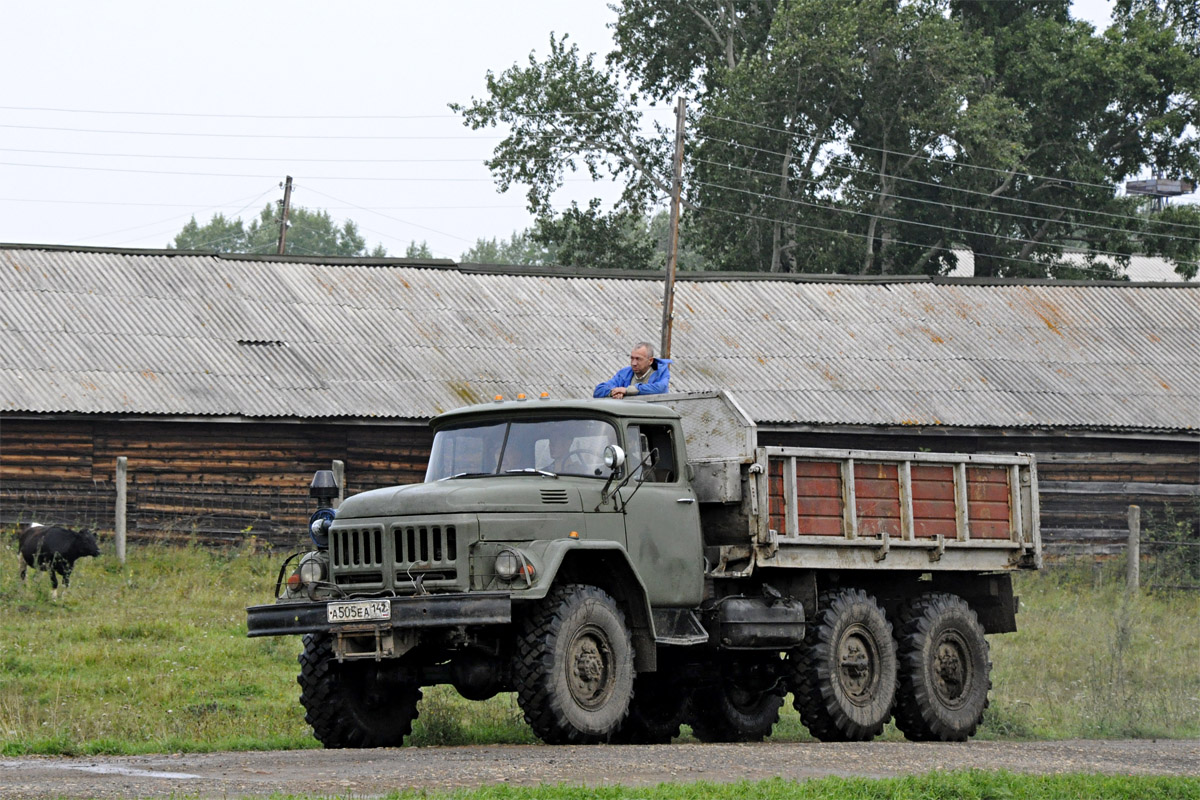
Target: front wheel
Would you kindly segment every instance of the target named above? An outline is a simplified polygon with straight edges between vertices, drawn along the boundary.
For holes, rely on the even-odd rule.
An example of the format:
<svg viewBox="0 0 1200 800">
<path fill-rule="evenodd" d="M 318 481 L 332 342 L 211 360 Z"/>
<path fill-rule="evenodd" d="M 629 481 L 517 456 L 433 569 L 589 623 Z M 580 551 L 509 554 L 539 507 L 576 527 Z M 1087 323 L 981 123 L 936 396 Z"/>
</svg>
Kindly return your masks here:
<svg viewBox="0 0 1200 800">
<path fill-rule="evenodd" d="M 570 584 L 557 587 L 523 621 L 514 671 L 518 702 L 535 734 L 549 744 L 588 744 L 608 742 L 621 726 L 629 710 L 634 685 L 633 646 L 622 612 L 611 596 L 595 586 Z"/>
<path fill-rule="evenodd" d="M 790 655 L 795 707 L 811 733 L 821 741 L 867 741 L 880 734 L 891 715 L 897 687 L 897 658 L 891 627 L 883 610 L 872 596 L 857 588 L 822 594 L 818 603 L 819 611 L 807 629 L 804 647 Z"/>
<path fill-rule="evenodd" d="M 989 647 L 976 614 L 962 598 L 952 594 L 930 593 L 918 598 L 902 609 L 898 635 L 900 659 L 899 683 L 895 718 L 897 727 L 912 741 L 964 741 L 974 734 L 987 706 L 990 686 Z"/>
<path fill-rule="evenodd" d="M 304 636 L 304 649 L 299 657 L 301 670 L 297 680 L 302 690 L 300 700 L 306 711 L 305 720 L 313 729 L 315 737 L 327 748 L 364 748 L 400 746 L 418 715 L 417 705 L 422 696 L 420 687 L 392 662 L 357 661 L 339 663 L 333 653 L 332 640 L 328 635 L 308 634 Z"/>
</svg>

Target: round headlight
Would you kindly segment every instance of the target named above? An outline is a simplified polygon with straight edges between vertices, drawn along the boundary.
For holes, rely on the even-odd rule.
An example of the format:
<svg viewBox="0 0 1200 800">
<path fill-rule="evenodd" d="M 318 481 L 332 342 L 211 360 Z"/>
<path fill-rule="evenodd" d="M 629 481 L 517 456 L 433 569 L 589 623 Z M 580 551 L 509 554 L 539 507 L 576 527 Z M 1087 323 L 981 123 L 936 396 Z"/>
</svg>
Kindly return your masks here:
<svg viewBox="0 0 1200 800">
<path fill-rule="evenodd" d="M 301 585 L 306 586 L 318 583 L 324 580 L 325 576 L 325 572 L 324 563 L 319 559 L 311 555 L 302 560 L 297 571 Z"/>
<path fill-rule="evenodd" d="M 519 573 L 523 564 L 523 560 L 514 550 L 504 550 L 496 557 L 495 564 L 495 571 L 498 577 L 504 580 L 509 581 L 513 580 Z"/>
</svg>

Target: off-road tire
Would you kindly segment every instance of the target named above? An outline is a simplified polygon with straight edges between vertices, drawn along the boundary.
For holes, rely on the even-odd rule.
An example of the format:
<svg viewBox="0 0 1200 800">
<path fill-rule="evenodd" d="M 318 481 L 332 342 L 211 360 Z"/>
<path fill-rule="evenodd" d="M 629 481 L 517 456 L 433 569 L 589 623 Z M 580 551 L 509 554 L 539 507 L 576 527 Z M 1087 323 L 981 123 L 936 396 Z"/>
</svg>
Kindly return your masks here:
<svg viewBox="0 0 1200 800">
<path fill-rule="evenodd" d="M 784 699 L 772 689 L 760 690 L 744 688 L 727 679 L 719 686 L 700 689 L 690 698 L 686 719 L 697 739 L 707 743 L 758 742 L 770 735 L 777 720 Z"/>
<path fill-rule="evenodd" d="M 328 749 L 400 746 L 418 715 L 417 705 L 422 696 L 419 686 L 388 662 L 361 661 L 339 663 L 333 653 L 331 636 L 311 633 L 304 636 L 304 648 L 299 657 L 300 671 L 298 682 L 301 688 L 301 702 L 306 710 L 305 720 L 313 729 L 315 738 Z"/>
<path fill-rule="evenodd" d="M 628 716 L 611 739 L 612 743 L 631 744 L 666 744 L 679 735 L 687 707 L 687 695 L 679 686 L 675 675 L 661 672 L 640 673 L 635 680 L 634 693 Z"/>
<path fill-rule="evenodd" d="M 858 588 L 822 593 L 818 601 L 818 611 L 806 631 L 804 647 L 791 654 L 793 703 L 811 734 L 821 741 L 868 741 L 880 734 L 891 716 L 897 688 L 897 657 L 892 628 L 884 611 L 872 596 Z"/>
<path fill-rule="evenodd" d="M 896 725 L 908 739 L 915 741 L 964 741 L 974 734 L 987 706 L 991 667 L 988 644 L 977 616 L 964 599 L 953 594 L 929 593 L 911 601 L 901 610 L 897 637 L 900 667 L 895 715 Z"/>
<path fill-rule="evenodd" d="M 590 744 L 609 742 L 627 716 L 634 689 L 633 644 L 621 609 L 609 594 L 596 587 L 580 584 L 569 584 L 556 587 L 522 620 L 514 667 L 514 675 L 518 702 L 537 737 L 550 744 Z"/>
</svg>

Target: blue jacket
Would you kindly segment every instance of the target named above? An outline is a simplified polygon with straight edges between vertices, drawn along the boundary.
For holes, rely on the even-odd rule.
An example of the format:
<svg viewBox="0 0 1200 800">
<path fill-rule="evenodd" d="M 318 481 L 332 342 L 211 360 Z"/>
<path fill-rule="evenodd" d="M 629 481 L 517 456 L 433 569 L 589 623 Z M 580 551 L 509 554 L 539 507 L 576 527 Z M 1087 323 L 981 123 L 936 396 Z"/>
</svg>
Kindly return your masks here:
<svg viewBox="0 0 1200 800">
<path fill-rule="evenodd" d="M 638 394 L 658 394 L 667 392 L 670 375 L 669 365 L 673 360 L 656 358 L 653 363 L 652 372 L 647 382 L 638 386 Z M 633 380 L 633 372 L 632 367 L 626 366 L 620 370 L 610 379 L 597 385 L 594 391 L 593 398 L 599 398 L 608 397 L 612 389 L 618 387 L 629 387 Z"/>
</svg>

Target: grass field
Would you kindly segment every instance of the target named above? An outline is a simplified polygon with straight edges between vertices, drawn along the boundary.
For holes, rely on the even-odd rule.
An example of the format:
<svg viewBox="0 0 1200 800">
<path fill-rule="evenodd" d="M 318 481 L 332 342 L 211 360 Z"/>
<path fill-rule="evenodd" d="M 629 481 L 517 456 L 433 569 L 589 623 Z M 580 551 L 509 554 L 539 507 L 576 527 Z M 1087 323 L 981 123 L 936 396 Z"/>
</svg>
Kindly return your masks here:
<svg viewBox="0 0 1200 800">
<path fill-rule="evenodd" d="M 940 773 L 893 779 L 828 778 L 801 781 L 774 780 L 728 784 L 662 784 L 656 787 L 631 789 L 619 787 L 543 787 L 529 788 L 500 786 L 446 794 L 416 792 L 387 795 L 397 800 L 597 800 L 944 800 L 971 798 L 977 800 L 1006 800 L 1011 797 L 1032 800 L 1193 800 L 1200 797 L 1200 780 L 1184 778 L 1148 778 L 1066 775 L 1043 777 L 1017 775 L 1000 772 L 967 771 Z"/>
<path fill-rule="evenodd" d="M 7 633 L 0 641 L 0 751 L 3 755 L 134 753 L 316 747 L 299 706 L 296 680 L 298 637 L 246 639 L 244 607 L 269 600 L 281 557 L 256 551 L 134 545 L 124 567 L 116 561 L 110 542 L 102 542 L 103 556 L 79 562 L 71 589 L 52 601 L 47 576 L 35 572 L 24 585 L 18 578 L 18 558 L 10 531 L 0 533 L 0 607 L 5 610 Z M 1090 576 L 1053 571 L 1019 577 L 1019 633 L 991 637 L 994 689 L 979 738 L 1158 737 L 1200 737 L 1200 600 L 1195 593 L 1126 597 L 1115 580 L 1097 588 Z M 411 745 L 535 742 L 511 694 L 481 703 L 467 702 L 446 686 L 427 689 Z M 810 738 L 789 704 L 773 738 L 805 742 Z M 890 725 L 884 737 L 902 738 Z"/>
</svg>

